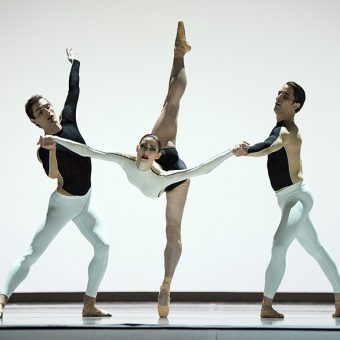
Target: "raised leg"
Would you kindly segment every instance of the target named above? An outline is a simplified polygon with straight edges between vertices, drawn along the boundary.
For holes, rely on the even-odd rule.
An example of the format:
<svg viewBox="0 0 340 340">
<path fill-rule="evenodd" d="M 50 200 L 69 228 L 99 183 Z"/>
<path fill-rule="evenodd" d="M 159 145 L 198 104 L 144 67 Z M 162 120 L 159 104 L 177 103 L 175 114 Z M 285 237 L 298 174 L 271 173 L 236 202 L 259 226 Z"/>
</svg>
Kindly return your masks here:
<svg viewBox="0 0 340 340">
<path fill-rule="evenodd" d="M 170 147 L 176 145 L 177 125 L 177 119 L 181 97 L 184 93 L 187 82 L 184 65 L 184 56 L 191 48 L 186 41 L 184 25 L 184 22 L 179 22 L 178 25 L 175 43 L 173 64 L 169 82 L 168 92 L 160 115 L 153 128 L 152 133 L 156 135 L 160 138 L 162 147 Z"/>
</svg>

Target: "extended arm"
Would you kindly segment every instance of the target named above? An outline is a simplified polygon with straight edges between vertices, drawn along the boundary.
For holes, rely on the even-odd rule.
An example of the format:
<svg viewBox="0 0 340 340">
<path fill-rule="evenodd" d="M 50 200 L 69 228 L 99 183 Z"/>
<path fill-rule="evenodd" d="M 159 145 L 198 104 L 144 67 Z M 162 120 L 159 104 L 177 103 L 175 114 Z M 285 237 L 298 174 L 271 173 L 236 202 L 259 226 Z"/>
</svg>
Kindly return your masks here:
<svg viewBox="0 0 340 340">
<path fill-rule="evenodd" d="M 269 155 L 269 154 L 277 151 L 283 147 L 283 144 L 282 137 L 280 136 L 276 138 L 272 136 L 271 136 L 264 141 L 253 145 L 249 147 L 248 152 L 248 156 L 258 157 L 263 156 Z"/>
<path fill-rule="evenodd" d="M 233 151 L 236 156 L 251 156 L 255 157 L 266 156 L 281 149 L 284 145 L 285 141 L 288 139 L 289 133 L 286 128 L 278 128 L 273 130 L 269 137 L 263 142 L 252 145 L 246 142 L 242 142 L 234 147 Z"/>
<path fill-rule="evenodd" d="M 68 59 L 72 64 L 69 79 L 69 89 L 66 101 L 65 100 L 64 108 L 62 114 L 65 118 L 74 122 L 76 121 L 76 109 L 80 91 L 79 84 L 79 76 L 80 62 L 73 53 L 71 48 L 66 50 Z"/>
<path fill-rule="evenodd" d="M 43 138 L 49 138 L 68 149 L 84 157 L 88 157 L 117 163 L 121 165 L 126 157 L 124 155 L 117 153 L 109 153 L 97 150 L 94 149 L 86 145 L 56 136 L 46 136 Z"/>
<path fill-rule="evenodd" d="M 165 177 L 165 182 L 166 186 L 176 182 L 194 177 L 204 175 L 209 173 L 218 166 L 224 161 L 233 155 L 232 150 L 228 150 L 224 152 L 199 165 L 199 166 L 192 168 L 183 170 L 171 171 L 166 172 Z"/>
</svg>

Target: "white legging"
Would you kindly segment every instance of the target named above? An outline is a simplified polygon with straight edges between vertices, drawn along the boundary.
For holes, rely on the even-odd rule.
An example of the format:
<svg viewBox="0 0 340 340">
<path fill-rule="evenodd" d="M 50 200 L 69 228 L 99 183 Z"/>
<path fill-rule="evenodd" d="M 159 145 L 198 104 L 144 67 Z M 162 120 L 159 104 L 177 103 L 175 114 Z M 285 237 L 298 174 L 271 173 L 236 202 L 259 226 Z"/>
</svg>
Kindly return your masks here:
<svg viewBox="0 0 340 340">
<path fill-rule="evenodd" d="M 282 280 L 285 271 L 286 261 L 286 255 L 288 248 L 294 239 L 297 239 L 302 246 L 318 263 L 333 287 L 334 292 L 340 293 L 340 278 L 335 264 L 332 259 L 322 245 L 321 245 L 309 215 L 313 205 L 313 198 L 310 190 L 308 186 L 301 181 L 288 187 L 276 193 L 279 205 L 282 211 L 282 215 L 280 223 L 273 240 L 272 253 L 271 259 L 266 271 L 264 295 L 269 298 L 273 298 Z"/>
<path fill-rule="evenodd" d="M 9 273 L 3 289 L 1 293 L 9 297 L 21 282 L 25 279 L 29 272 L 30 268 L 44 252 L 50 243 L 67 223 L 72 220 L 86 239 L 91 243 L 94 249 L 94 255 L 88 267 L 88 282 L 86 295 L 96 297 L 99 286 L 106 270 L 108 260 L 109 250 L 108 237 L 107 230 L 99 215 L 90 203 L 91 199 L 91 190 L 85 196 L 66 196 L 55 191 L 51 195 L 45 221 L 37 231 L 27 251 L 12 267 Z"/>
</svg>

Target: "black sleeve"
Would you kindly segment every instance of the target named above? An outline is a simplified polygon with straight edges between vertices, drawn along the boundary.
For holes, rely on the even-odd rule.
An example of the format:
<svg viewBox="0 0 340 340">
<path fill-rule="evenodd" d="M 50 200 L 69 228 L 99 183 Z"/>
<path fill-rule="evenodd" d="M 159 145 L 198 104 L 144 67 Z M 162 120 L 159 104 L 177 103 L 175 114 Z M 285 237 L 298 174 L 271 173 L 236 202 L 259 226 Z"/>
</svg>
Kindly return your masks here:
<svg viewBox="0 0 340 340">
<path fill-rule="evenodd" d="M 282 129 L 280 128 L 276 128 L 271 134 L 264 142 L 262 142 L 252 145 L 248 150 L 248 155 L 257 157 L 258 156 L 265 156 L 277 151 L 283 147 L 283 141 L 281 133 Z"/>
<path fill-rule="evenodd" d="M 49 151 L 43 148 L 39 148 L 37 154 L 39 160 L 42 164 L 44 169 L 47 176 L 49 176 L 50 167 L 50 163 L 49 159 L 50 159 Z"/>
<path fill-rule="evenodd" d="M 79 96 L 80 89 L 79 86 L 79 75 L 80 63 L 78 60 L 74 60 L 71 69 L 69 79 L 69 89 L 67 98 L 62 113 L 62 117 L 75 123 L 76 121 L 76 112 L 77 104 Z"/>
</svg>

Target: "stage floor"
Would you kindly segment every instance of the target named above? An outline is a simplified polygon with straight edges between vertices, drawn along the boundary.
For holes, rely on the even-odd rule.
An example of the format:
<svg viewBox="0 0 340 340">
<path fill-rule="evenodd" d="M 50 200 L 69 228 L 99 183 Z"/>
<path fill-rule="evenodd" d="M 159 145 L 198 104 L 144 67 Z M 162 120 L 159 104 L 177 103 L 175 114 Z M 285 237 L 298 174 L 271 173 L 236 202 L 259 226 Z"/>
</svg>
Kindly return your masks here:
<svg viewBox="0 0 340 340">
<path fill-rule="evenodd" d="M 107 338 L 108 334 L 112 334 L 112 339 L 248 339 L 340 339 L 340 318 L 331 318 L 335 306 L 326 304 L 279 304 L 274 306 L 286 315 L 284 320 L 267 319 L 260 319 L 259 314 L 260 304 L 194 303 L 172 303 L 169 319 L 158 319 L 155 303 L 102 303 L 97 304 L 114 315 L 110 318 L 81 318 L 81 304 L 10 304 L 6 307 L 4 317 L 0 324 L 0 339 L 15 339 L 23 336 L 21 331 L 25 330 L 25 339 L 38 339 L 37 333 L 28 334 L 35 330 L 47 332 L 43 337 L 52 339 L 55 330 L 66 330 L 70 333 L 73 329 L 72 338 L 76 338 L 76 329 L 79 334 L 79 338 L 87 339 L 90 333 L 78 332 L 82 330 L 106 330 L 105 337 L 100 337 L 100 332 L 92 333 L 90 339 L 98 339 Z M 62 335 L 59 331 L 59 338 L 68 338 L 69 335 Z M 132 332 L 122 332 L 123 328 Z M 157 336 L 155 330 L 159 331 Z"/>
</svg>

